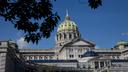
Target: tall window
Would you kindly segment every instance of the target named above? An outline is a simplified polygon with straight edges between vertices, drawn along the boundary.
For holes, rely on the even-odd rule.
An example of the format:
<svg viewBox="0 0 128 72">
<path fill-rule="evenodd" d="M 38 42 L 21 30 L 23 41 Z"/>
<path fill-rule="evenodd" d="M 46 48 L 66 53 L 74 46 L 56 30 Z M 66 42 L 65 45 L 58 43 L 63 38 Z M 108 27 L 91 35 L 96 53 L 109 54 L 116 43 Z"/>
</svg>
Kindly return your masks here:
<svg viewBox="0 0 128 72">
<path fill-rule="evenodd" d="M 65 33 L 64 34 L 64 39 L 68 38 L 67 37 Z"/>
<path fill-rule="evenodd" d="M 78 55 L 79 58 L 83 57 L 81 56 L 83 55 Z"/>
<path fill-rule="evenodd" d="M 73 37 L 72 36 L 69 32 L 69 39 Z"/>
<path fill-rule="evenodd" d="M 58 33 L 56 38 L 57 38 L 58 41 Z"/>
<path fill-rule="evenodd" d="M 69 55 L 70 58 L 74 58 L 74 55 Z"/>
<path fill-rule="evenodd" d="M 80 34 L 78 32 L 77 36 L 80 37 Z"/>
<path fill-rule="evenodd" d="M 59 37 L 60 41 L 62 36 L 60 32 Z"/>
<path fill-rule="evenodd" d="M 74 34 L 74 38 L 76 38 L 77 37 L 75 32 Z"/>
</svg>

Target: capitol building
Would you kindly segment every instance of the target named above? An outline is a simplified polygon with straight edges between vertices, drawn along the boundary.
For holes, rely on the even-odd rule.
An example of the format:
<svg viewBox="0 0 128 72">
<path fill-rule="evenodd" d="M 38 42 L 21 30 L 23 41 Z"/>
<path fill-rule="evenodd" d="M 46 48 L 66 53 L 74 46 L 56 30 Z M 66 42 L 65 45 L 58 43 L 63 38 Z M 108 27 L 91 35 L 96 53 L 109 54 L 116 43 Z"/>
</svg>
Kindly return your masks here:
<svg viewBox="0 0 128 72">
<path fill-rule="evenodd" d="M 45 48 L 39 49 L 25 48 L 19 49 L 17 44 L 13 41 L 0 41 L 0 72 L 27 72 L 26 68 L 28 68 L 30 67 L 26 65 L 30 65 L 31 69 L 32 67 L 33 69 L 34 65 L 39 65 L 54 66 L 59 68 L 56 72 L 98 72 L 128 72 L 128 41 L 120 41 L 115 44 L 114 47 L 108 48 L 95 48 L 96 44 L 93 42 L 86 40 L 80 36 L 82 35 L 79 31 L 79 29 L 77 25 L 74 21 L 73 22 L 68 14 L 67 14 L 64 21 L 58 26 L 57 32 L 55 38 L 55 43 L 56 41 L 54 48 L 44 49 Z"/>
</svg>

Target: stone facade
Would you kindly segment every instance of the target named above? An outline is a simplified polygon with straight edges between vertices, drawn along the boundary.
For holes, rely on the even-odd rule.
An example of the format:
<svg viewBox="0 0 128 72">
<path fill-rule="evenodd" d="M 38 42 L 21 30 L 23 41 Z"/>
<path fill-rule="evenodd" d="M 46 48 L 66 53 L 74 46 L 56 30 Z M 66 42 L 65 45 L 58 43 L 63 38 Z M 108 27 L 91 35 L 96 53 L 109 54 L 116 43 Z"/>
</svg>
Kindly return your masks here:
<svg viewBox="0 0 128 72">
<path fill-rule="evenodd" d="M 28 67 L 26 66 L 30 66 L 31 69 L 31 65 L 27 64 L 27 61 L 26 63 L 24 57 L 23 59 L 19 52 L 18 47 L 16 43 L 12 41 L 0 41 L 0 72 L 26 72 L 26 71 Z M 33 68 L 31 71 L 32 72 Z"/>
</svg>

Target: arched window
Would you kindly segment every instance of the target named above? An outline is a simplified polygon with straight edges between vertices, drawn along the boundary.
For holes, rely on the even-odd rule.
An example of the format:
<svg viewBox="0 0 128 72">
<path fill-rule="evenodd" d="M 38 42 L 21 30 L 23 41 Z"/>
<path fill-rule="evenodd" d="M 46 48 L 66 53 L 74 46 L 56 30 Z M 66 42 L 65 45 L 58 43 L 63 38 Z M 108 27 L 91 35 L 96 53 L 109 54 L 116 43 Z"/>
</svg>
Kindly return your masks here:
<svg viewBox="0 0 128 72">
<path fill-rule="evenodd" d="M 77 33 L 78 38 L 79 37 L 79 33 Z"/>
<path fill-rule="evenodd" d="M 59 37 L 60 41 L 62 37 L 61 33 L 60 32 Z"/>
<path fill-rule="evenodd" d="M 73 37 L 72 36 L 69 32 L 69 39 Z"/>
<path fill-rule="evenodd" d="M 77 37 L 75 32 L 74 34 L 74 38 L 76 38 Z"/>
<path fill-rule="evenodd" d="M 58 42 L 58 33 L 56 37 L 56 38 Z"/>
<path fill-rule="evenodd" d="M 64 34 L 64 39 L 68 38 L 67 37 L 65 33 Z"/>
</svg>

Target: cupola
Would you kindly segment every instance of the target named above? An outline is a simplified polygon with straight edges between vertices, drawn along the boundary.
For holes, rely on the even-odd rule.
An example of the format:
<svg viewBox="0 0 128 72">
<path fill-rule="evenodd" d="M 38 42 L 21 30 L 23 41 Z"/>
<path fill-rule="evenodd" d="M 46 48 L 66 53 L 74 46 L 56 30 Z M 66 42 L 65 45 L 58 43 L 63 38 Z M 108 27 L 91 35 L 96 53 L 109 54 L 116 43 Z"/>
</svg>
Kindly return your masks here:
<svg viewBox="0 0 128 72">
<path fill-rule="evenodd" d="M 78 30 L 77 24 L 73 21 L 71 19 L 69 15 L 68 16 L 68 11 L 66 11 L 66 15 L 65 19 L 58 27 L 56 37 L 56 46 L 62 46 L 67 43 L 75 39 L 80 38 L 80 34 Z"/>
</svg>

